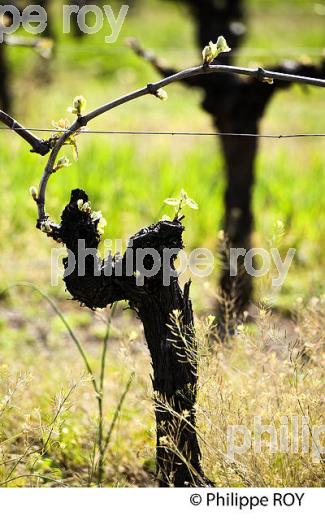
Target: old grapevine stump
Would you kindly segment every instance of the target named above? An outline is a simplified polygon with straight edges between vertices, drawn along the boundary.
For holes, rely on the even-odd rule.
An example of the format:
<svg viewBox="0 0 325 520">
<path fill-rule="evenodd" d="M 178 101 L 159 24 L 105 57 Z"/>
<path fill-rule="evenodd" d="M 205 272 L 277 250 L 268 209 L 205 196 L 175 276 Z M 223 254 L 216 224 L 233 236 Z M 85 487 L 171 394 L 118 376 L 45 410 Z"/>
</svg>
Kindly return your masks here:
<svg viewBox="0 0 325 520">
<path fill-rule="evenodd" d="M 124 255 L 100 259 L 97 253 L 100 238 L 97 230 L 98 222 L 93 220 L 89 212 L 80 210 L 81 201 L 88 202 L 88 195 L 81 190 L 74 190 L 61 218 L 61 223 L 53 236 L 67 245 L 68 257 L 64 260 L 65 272 L 64 281 L 73 298 L 91 309 L 102 308 L 121 300 L 126 300 L 142 321 L 146 339 L 151 356 L 153 371 L 153 382 L 157 438 L 156 444 L 157 474 L 160 486 L 204 486 L 212 484 L 204 475 L 201 465 L 201 456 L 196 431 L 195 407 L 197 392 L 197 361 L 192 306 L 189 297 L 189 282 L 181 291 L 174 265 L 177 254 L 183 247 L 182 236 L 184 228 L 180 220 L 162 221 L 143 229 L 131 238 L 128 248 Z M 90 253 L 82 261 L 80 245 Z M 153 275 L 154 259 L 162 263 Z M 135 272 L 140 257 L 141 263 L 140 272 Z M 77 272 L 82 263 L 83 276 Z"/>
</svg>

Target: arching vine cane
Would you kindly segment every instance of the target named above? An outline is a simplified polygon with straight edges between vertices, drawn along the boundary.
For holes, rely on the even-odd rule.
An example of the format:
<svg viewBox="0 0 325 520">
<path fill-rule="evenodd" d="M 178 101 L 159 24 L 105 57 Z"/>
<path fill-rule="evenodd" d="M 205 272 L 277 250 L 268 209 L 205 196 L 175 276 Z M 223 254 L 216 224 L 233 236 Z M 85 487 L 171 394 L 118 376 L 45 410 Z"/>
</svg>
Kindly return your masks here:
<svg viewBox="0 0 325 520">
<path fill-rule="evenodd" d="M 135 260 L 139 251 L 148 248 L 155 251 L 162 263 L 164 251 L 171 250 L 169 258 L 170 284 L 164 284 L 163 268 L 152 276 L 144 275 L 142 285 L 137 284 L 137 273 L 128 271 L 126 255 L 101 260 L 99 256 L 87 256 L 85 260 L 85 276 L 78 276 L 78 268 L 67 271 L 69 256 L 73 254 L 78 267 L 79 253 L 78 241 L 83 240 L 84 247 L 97 250 L 100 240 L 100 216 L 92 214 L 87 194 L 81 189 L 73 189 L 69 202 L 63 211 L 59 225 L 51 221 L 45 211 L 46 190 L 49 179 L 60 167 L 67 166 L 66 158 L 57 159 L 64 144 L 75 144 L 75 138 L 90 121 L 118 106 L 145 95 L 150 94 L 164 100 L 168 96 L 162 88 L 174 82 L 199 75 L 224 72 L 253 76 L 262 81 L 279 80 L 325 86 L 325 80 L 294 76 L 257 69 L 249 69 L 211 64 L 217 55 L 228 50 L 225 40 L 221 36 L 216 44 L 211 43 L 203 51 L 203 65 L 179 72 L 99 107 L 86 115 L 82 114 L 84 99 L 80 96 L 74 100 L 73 112 L 77 115 L 75 122 L 46 141 L 39 139 L 2 111 L 0 111 L 0 121 L 17 133 L 32 146 L 32 152 L 42 155 L 50 154 L 45 167 L 38 191 L 32 188 L 32 194 L 38 209 L 37 227 L 58 242 L 65 244 L 69 255 L 64 261 L 65 270 L 64 281 L 73 299 L 92 309 L 104 307 L 125 299 L 141 319 L 152 362 L 154 398 L 157 438 L 156 442 L 157 476 L 160 486 L 205 486 L 213 484 L 204 474 L 201 464 L 201 456 L 196 428 L 195 406 L 197 391 L 197 360 L 192 308 L 189 296 L 190 282 L 181 290 L 174 264 L 177 255 L 183 247 L 182 235 L 184 230 L 181 217 L 178 213 L 173 221 L 161 221 L 141 230 L 131 238 L 128 252 Z M 145 256 L 143 263 L 146 273 L 150 272 L 153 260 Z"/>
</svg>

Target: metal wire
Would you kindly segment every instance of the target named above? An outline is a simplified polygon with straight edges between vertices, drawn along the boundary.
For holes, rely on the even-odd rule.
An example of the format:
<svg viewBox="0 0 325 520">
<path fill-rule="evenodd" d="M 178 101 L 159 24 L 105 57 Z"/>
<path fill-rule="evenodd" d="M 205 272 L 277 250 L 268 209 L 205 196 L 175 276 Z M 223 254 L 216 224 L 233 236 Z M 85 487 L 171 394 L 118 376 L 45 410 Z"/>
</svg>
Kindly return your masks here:
<svg viewBox="0 0 325 520">
<path fill-rule="evenodd" d="M 89 130 L 85 129 L 80 131 L 79 134 L 111 135 L 128 135 L 151 136 L 178 136 L 189 137 L 194 136 L 203 137 L 207 136 L 244 137 L 248 138 L 255 137 L 267 139 L 278 139 L 301 138 L 308 138 L 312 137 L 316 138 L 325 137 L 325 133 L 304 133 L 282 134 L 265 134 L 243 133 L 221 132 L 214 132 L 176 131 L 168 131 L 164 132 L 154 131 L 136 131 L 102 130 Z M 24 129 L 32 132 L 49 133 L 53 134 L 56 133 L 63 133 L 67 130 L 61 130 L 41 128 L 24 128 Z M 0 127 L 0 130 L 13 131 L 18 134 L 20 129 L 13 129 L 6 127 Z"/>
</svg>

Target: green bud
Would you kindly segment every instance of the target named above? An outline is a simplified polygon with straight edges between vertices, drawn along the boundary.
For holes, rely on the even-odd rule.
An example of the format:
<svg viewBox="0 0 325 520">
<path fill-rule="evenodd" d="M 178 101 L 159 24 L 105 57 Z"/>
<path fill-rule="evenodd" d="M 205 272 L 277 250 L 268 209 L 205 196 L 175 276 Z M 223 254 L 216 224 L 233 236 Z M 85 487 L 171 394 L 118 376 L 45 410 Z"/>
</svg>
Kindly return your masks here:
<svg viewBox="0 0 325 520">
<path fill-rule="evenodd" d="M 38 192 L 37 188 L 33 186 L 32 185 L 29 189 L 29 192 L 33 199 L 37 202 Z"/>
<path fill-rule="evenodd" d="M 158 89 L 155 95 L 160 99 L 160 100 L 165 101 L 168 99 L 168 95 L 166 91 L 164 89 L 160 88 L 161 89 Z"/>
<path fill-rule="evenodd" d="M 68 111 L 79 116 L 80 116 L 83 110 L 85 109 L 87 103 L 86 99 L 83 96 L 79 95 L 80 96 L 76 96 L 73 101 L 73 106 L 68 108 Z"/>
<path fill-rule="evenodd" d="M 272 85 L 274 84 L 274 82 L 273 78 L 270 78 L 266 77 L 264 78 L 263 78 L 262 82 L 267 84 Z"/>
<path fill-rule="evenodd" d="M 87 213 L 91 213 L 91 206 L 89 202 L 85 202 L 82 207 L 81 210 L 83 212 Z"/>
<path fill-rule="evenodd" d="M 170 221 L 172 220 L 169 215 L 164 214 L 161 218 L 160 220 L 163 221 Z"/>
<path fill-rule="evenodd" d="M 209 46 L 205 46 L 202 52 L 203 62 L 204 64 L 208 64 L 212 62 L 214 58 L 213 57 L 210 45 Z"/>
</svg>

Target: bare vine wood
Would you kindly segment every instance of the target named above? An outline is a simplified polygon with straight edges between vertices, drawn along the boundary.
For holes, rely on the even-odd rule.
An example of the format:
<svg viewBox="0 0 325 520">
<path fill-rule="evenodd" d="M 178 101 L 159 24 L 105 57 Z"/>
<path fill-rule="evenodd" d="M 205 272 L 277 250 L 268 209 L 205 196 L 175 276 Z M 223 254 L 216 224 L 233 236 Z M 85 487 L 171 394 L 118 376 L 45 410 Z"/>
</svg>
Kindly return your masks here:
<svg viewBox="0 0 325 520">
<path fill-rule="evenodd" d="M 128 301 L 130 308 L 136 312 L 142 322 L 147 343 L 152 359 L 154 399 L 156 422 L 156 446 L 157 476 L 160 486 L 208 486 L 213 484 L 205 475 L 201 465 L 201 455 L 196 428 L 197 364 L 197 347 L 195 337 L 192 307 L 189 295 L 189 283 L 185 285 L 184 290 L 180 287 L 174 265 L 177 254 L 183 247 L 182 235 L 184 230 L 181 220 L 161 221 L 141 230 L 131 237 L 128 254 L 102 260 L 99 256 L 88 255 L 85 261 L 85 277 L 78 274 L 79 256 L 79 244 L 82 239 L 86 249 L 97 250 L 100 240 L 97 227 L 99 222 L 93 220 L 89 213 L 81 211 L 78 205 L 78 201 L 88 202 L 88 195 L 81 189 L 72 190 L 70 201 L 62 213 L 61 222 L 56 231 L 55 239 L 66 245 L 69 255 L 64 261 L 65 272 L 64 279 L 67 289 L 74 299 L 91 309 L 102 308 L 122 300 Z M 136 273 L 128 270 L 131 255 L 134 266 L 138 250 L 156 250 L 160 258 L 162 267 L 164 252 L 169 248 L 174 252 L 170 259 L 171 280 L 169 284 L 164 284 L 164 270 L 163 266 L 154 276 L 144 275 L 143 284 L 138 285 Z M 150 271 L 152 259 L 149 254 L 145 259 L 144 266 L 146 272 Z M 72 254 L 76 267 L 71 271 L 69 267 L 69 258 Z"/>
</svg>

